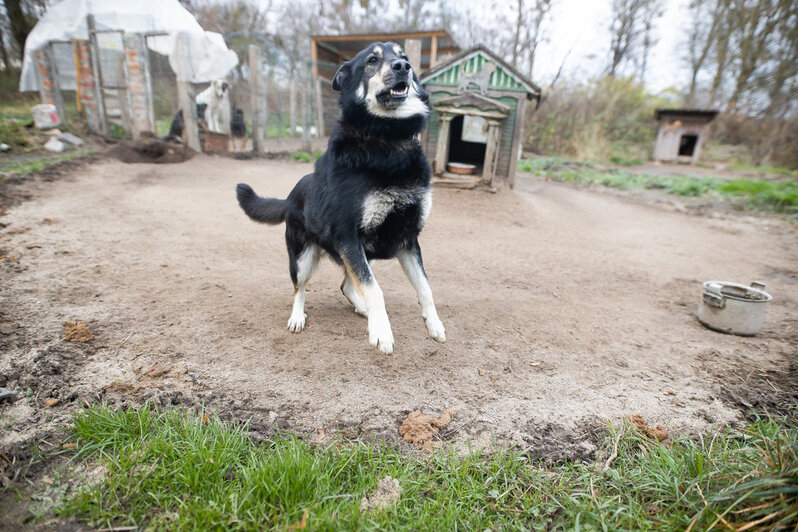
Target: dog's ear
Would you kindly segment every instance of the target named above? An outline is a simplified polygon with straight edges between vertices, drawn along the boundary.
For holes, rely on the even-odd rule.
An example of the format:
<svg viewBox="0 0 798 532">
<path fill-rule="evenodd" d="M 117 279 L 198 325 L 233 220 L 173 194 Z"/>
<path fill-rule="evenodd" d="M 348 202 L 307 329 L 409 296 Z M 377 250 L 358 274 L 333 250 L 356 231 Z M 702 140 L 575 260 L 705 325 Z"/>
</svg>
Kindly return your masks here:
<svg viewBox="0 0 798 532">
<path fill-rule="evenodd" d="M 339 68 L 334 77 L 332 83 L 332 89 L 336 91 L 340 91 L 344 83 L 351 73 L 351 66 L 349 62 L 346 62 Z"/>
</svg>

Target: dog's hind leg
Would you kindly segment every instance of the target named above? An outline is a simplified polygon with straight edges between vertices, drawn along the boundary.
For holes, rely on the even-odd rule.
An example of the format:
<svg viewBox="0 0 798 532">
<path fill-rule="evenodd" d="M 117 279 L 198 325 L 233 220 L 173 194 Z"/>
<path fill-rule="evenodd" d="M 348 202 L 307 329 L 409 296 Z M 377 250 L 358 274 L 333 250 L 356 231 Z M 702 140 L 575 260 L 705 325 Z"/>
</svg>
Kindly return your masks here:
<svg viewBox="0 0 798 532">
<path fill-rule="evenodd" d="M 287 325 L 291 332 L 298 333 L 305 328 L 307 316 L 304 312 L 304 308 L 306 296 L 306 285 L 319 262 L 320 254 L 319 248 L 314 244 L 303 245 L 296 242 L 291 242 L 287 237 L 289 251 L 290 271 L 295 290 L 292 312 Z"/>
<path fill-rule="evenodd" d="M 420 248 L 416 239 L 409 246 L 398 249 L 397 257 L 404 271 L 417 293 L 419 303 L 422 307 L 422 313 L 429 336 L 440 342 L 445 342 L 445 329 L 438 316 L 431 290 L 423 265 Z"/>
<path fill-rule="evenodd" d="M 355 286 L 356 291 L 362 294 L 368 319 L 369 343 L 385 354 L 393 353 L 394 339 L 386 310 L 382 291 L 373 275 L 365 254 L 359 243 L 354 242 L 338 250 L 341 255 L 348 275 Z"/>
<path fill-rule="evenodd" d="M 366 317 L 368 316 L 362 295 L 357 290 L 356 285 L 351 276 L 346 268 L 344 268 L 344 274 L 345 276 L 340 287 L 342 293 L 353 306 L 356 313 Z"/>
</svg>

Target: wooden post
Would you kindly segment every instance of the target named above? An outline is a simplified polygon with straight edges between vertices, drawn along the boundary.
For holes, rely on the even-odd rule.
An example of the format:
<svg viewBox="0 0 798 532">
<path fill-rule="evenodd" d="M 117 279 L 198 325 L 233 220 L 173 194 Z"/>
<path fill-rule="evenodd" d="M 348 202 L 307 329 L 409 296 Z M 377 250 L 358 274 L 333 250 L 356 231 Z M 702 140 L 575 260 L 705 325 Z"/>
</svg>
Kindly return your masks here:
<svg viewBox="0 0 798 532">
<path fill-rule="evenodd" d="M 297 117 L 297 84 L 296 79 L 292 78 L 290 81 L 290 91 L 289 95 L 290 103 L 289 102 L 290 110 L 290 133 L 291 137 L 296 137 Z"/>
<path fill-rule="evenodd" d="M 486 152 L 483 167 L 483 173 L 482 178 L 485 183 L 492 187 L 494 184 L 497 162 L 500 149 L 501 127 L 501 121 L 488 119 L 489 128 L 488 128 Z"/>
<path fill-rule="evenodd" d="M 319 136 L 324 136 L 325 132 L 324 123 L 324 117 L 323 98 L 321 90 L 321 82 L 318 71 L 318 51 L 316 42 L 314 38 L 311 38 L 311 72 L 307 74 L 311 80 L 310 88 L 312 91 L 315 85 L 316 101 L 316 128 Z"/>
<path fill-rule="evenodd" d="M 198 152 L 202 151 L 200 142 L 195 100 L 196 90 L 193 84 L 190 81 L 180 78 L 186 74 L 180 73 L 177 78 L 177 86 L 179 106 L 182 112 L 184 125 L 183 132 L 186 145 L 190 148 Z M 177 32 L 174 54 L 177 63 L 184 66 L 190 64 L 190 56 L 191 52 L 190 48 L 189 37 L 186 32 Z"/>
<path fill-rule="evenodd" d="M 322 85 L 321 79 L 316 79 L 314 85 L 315 85 L 316 107 L 316 125 L 317 133 L 320 137 L 325 135 L 324 116 L 323 102 Z"/>
<path fill-rule="evenodd" d="M 142 131 L 155 132 L 155 124 L 146 57 L 146 48 L 143 34 L 125 34 L 123 37 L 125 57 L 125 84 L 128 96 L 125 101 L 129 106 L 128 114 L 130 118 L 133 138 L 138 139 Z"/>
<path fill-rule="evenodd" d="M 450 132 L 450 126 L 453 116 L 442 113 L 439 116 L 441 122 L 439 126 L 436 154 L 434 164 L 434 174 L 439 175 L 445 171 L 446 164 L 446 160 L 448 153 L 448 148 Z"/>
<path fill-rule="evenodd" d="M 310 74 L 310 69 L 308 63 L 303 61 L 303 76 L 305 83 L 303 114 L 303 116 L 302 150 L 308 153 L 312 153 L 312 147 L 310 133 L 311 124 L 313 111 L 312 107 L 313 91 L 313 80 Z"/>
<path fill-rule="evenodd" d="M 94 88 L 96 96 L 96 101 L 99 119 L 99 130 L 102 135 L 109 136 L 109 130 L 105 108 L 102 78 L 100 66 L 100 57 L 99 48 L 95 31 L 95 20 L 93 15 L 87 15 L 87 24 L 89 40 L 89 52 L 91 59 L 91 65 L 93 73 Z"/>
<path fill-rule="evenodd" d="M 54 105 L 61 120 L 66 121 L 62 95 L 58 86 L 56 71 L 53 65 L 51 49 L 51 44 L 34 52 L 34 60 L 39 90 L 42 99 L 42 103 Z"/>
<path fill-rule="evenodd" d="M 131 114 L 131 105 L 129 100 L 129 96 L 127 88 L 127 80 L 125 66 L 125 56 L 123 54 L 117 57 L 116 66 L 118 85 L 116 90 L 118 95 L 117 99 L 122 117 L 123 127 L 126 133 L 135 139 L 139 136 L 134 132 L 135 128 L 133 124 L 133 120 Z"/>
<path fill-rule="evenodd" d="M 97 87 L 92 64 L 93 60 L 89 41 L 79 40 L 73 40 L 72 44 L 77 63 L 76 74 L 76 81 L 82 109 L 85 114 L 90 132 L 97 134 L 102 133 L 102 122 L 99 109 L 100 109 L 101 97 L 97 92 Z"/>
<path fill-rule="evenodd" d="M 262 78 L 262 65 L 261 52 L 259 47 L 255 45 L 249 45 L 250 88 L 251 105 L 253 114 L 252 119 L 252 144 L 253 152 L 258 153 L 262 153 L 264 148 L 263 144 L 265 133 L 266 112 L 265 107 L 265 96 L 263 88 L 264 82 Z"/>
<path fill-rule="evenodd" d="M 196 89 L 192 83 L 177 79 L 177 86 L 179 106 L 182 111 L 184 124 L 183 135 L 186 145 L 190 148 L 198 152 L 202 151 L 199 135 L 199 131 L 196 112 Z"/>
<path fill-rule="evenodd" d="M 438 44 L 437 35 L 433 35 L 431 38 L 430 62 L 429 69 L 434 68 L 437 62 L 437 54 Z"/>
<path fill-rule="evenodd" d="M 421 71 L 422 43 L 417 39 L 406 39 L 405 41 L 404 50 L 408 57 L 409 62 L 418 75 Z"/>
</svg>

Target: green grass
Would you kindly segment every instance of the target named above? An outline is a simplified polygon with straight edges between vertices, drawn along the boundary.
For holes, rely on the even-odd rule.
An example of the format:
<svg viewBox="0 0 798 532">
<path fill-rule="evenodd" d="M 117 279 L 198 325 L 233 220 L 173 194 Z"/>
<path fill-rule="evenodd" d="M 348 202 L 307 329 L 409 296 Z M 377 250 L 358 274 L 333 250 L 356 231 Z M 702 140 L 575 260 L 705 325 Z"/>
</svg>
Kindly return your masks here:
<svg viewBox="0 0 798 532">
<path fill-rule="evenodd" d="M 24 175 L 41 171 L 48 167 L 60 164 L 70 160 L 86 157 L 96 153 L 96 150 L 90 149 L 82 149 L 44 157 L 40 154 L 36 156 L 11 159 L 0 159 L 0 182 L 4 178 Z"/>
<path fill-rule="evenodd" d="M 317 159 L 322 156 L 324 152 L 320 150 L 318 150 L 312 154 L 304 151 L 298 151 L 291 154 L 291 158 L 296 161 L 305 163 L 309 163 L 313 162 Z"/>
<path fill-rule="evenodd" d="M 789 177 L 798 178 L 798 171 L 782 167 L 762 166 L 758 166 L 740 162 L 732 164 L 731 168 L 737 170 L 741 170 L 754 171 L 768 174 L 781 175 Z"/>
<path fill-rule="evenodd" d="M 709 197 L 719 200 L 726 200 L 749 208 L 779 212 L 791 211 L 798 207 L 798 183 L 791 181 L 778 181 L 747 179 L 729 180 L 689 176 L 665 176 L 645 174 L 618 169 L 599 169 L 588 163 L 571 162 L 555 158 L 543 158 L 539 159 L 522 159 L 519 163 L 520 170 L 559 181 L 587 184 L 597 184 L 622 190 L 637 189 L 661 189 L 670 194 L 694 197 Z"/>
<path fill-rule="evenodd" d="M 85 520 L 97 527 L 139 526 L 154 530 L 286 530 L 300 523 L 307 508 L 307 527 L 312 530 L 398 530 L 659 529 L 706 529 L 711 527 L 756 525 L 791 529 L 798 525 L 798 431 L 794 421 L 761 419 L 742 432 L 729 430 L 693 439 L 682 438 L 667 444 L 650 441 L 630 426 L 609 427 L 604 456 L 596 463 L 564 463 L 549 469 L 514 451 L 498 450 L 459 455 L 452 451 L 406 454 L 386 444 L 361 442 L 339 443 L 317 447 L 285 433 L 261 445 L 246 436 L 246 428 L 223 422 L 213 416 L 174 411 L 158 412 L 145 408 L 115 411 L 107 407 L 93 407 L 75 415 L 72 436 L 77 445 L 75 460 L 100 461 L 107 472 L 104 479 L 73 494 L 63 504 L 58 513 Z M 359 512 L 360 499 L 388 474 L 399 481 L 403 491 L 397 505 L 382 511 Z M 617 458 L 606 458 L 617 445 Z"/>
</svg>

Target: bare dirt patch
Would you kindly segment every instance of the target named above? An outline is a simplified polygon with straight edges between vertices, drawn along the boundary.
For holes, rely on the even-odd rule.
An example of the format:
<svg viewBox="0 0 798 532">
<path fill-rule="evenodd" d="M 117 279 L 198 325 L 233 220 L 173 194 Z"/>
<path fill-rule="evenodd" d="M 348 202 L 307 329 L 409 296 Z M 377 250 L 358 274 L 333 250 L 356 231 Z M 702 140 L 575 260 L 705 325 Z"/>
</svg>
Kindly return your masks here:
<svg viewBox="0 0 798 532">
<path fill-rule="evenodd" d="M 143 163 L 166 164 L 182 163 L 192 158 L 197 153 L 185 145 L 163 141 L 157 138 L 147 136 L 137 140 L 124 141 L 106 150 L 105 156 L 113 158 L 126 163 Z"/>
<path fill-rule="evenodd" d="M 798 250 L 795 227 L 776 217 L 706 210 L 699 214 L 631 198 L 521 177 L 515 191 L 483 192 L 437 189 L 431 218 L 421 238 L 424 260 L 448 339 L 444 345 L 428 339 L 414 292 L 395 260 L 375 265 L 397 341 L 394 356 L 383 356 L 367 344 L 366 324 L 339 292 L 342 273 L 330 262 L 323 263 L 308 288 L 308 330 L 296 335 L 285 329 L 293 298 L 282 229 L 252 224 L 235 204 L 235 183 L 248 181 L 260 193 L 283 197 L 312 165 L 270 160 L 243 161 L 200 155 L 181 165 L 131 165 L 105 160 L 55 182 L 32 181 L 18 190 L 31 199 L 10 209 L 1 219 L 0 254 L 15 259 L 0 261 L 0 385 L 19 394 L 19 401 L 0 405 L 3 427 L 0 448 L 12 449 L 68 422 L 69 413 L 81 404 L 104 400 L 121 405 L 146 401 L 213 408 L 238 419 L 251 418 L 252 432 L 267 436 L 277 426 L 308 435 L 341 433 L 347 437 L 382 437 L 401 444 L 400 425 L 411 411 L 458 413 L 437 437 L 461 446 L 515 445 L 545 460 L 594 457 L 604 422 L 636 414 L 674 434 L 741 422 L 751 406 L 777 409 L 796 398 L 795 358 L 798 335 Z M 760 335 L 747 339 L 705 330 L 694 317 L 703 280 L 764 281 L 774 297 Z M 63 323 L 84 321 L 94 337 L 87 344 L 63 341 Z M 46 398 L 59 399 L 55 407 L 46 407 Z"/>
<path fill-rule="evenodd" d="M 373 493 L 364 495 L 360 504 L 360 511 L 365 512 L 373 510 L 381 511 L 396 503 L 399 499 L 403 490 L 398 480 L 388 476 L 386 476 L 378 482 L 378 485 Z"/>
</svg>

